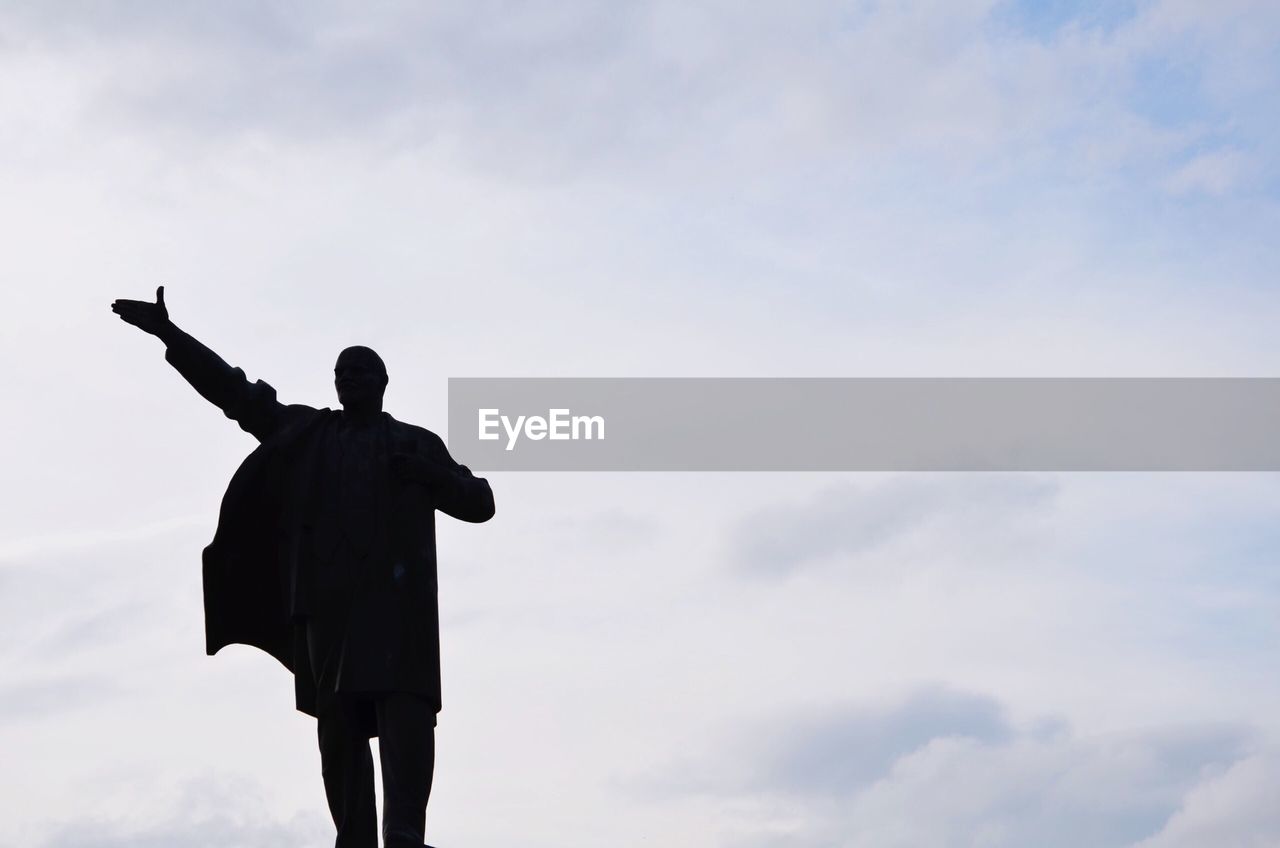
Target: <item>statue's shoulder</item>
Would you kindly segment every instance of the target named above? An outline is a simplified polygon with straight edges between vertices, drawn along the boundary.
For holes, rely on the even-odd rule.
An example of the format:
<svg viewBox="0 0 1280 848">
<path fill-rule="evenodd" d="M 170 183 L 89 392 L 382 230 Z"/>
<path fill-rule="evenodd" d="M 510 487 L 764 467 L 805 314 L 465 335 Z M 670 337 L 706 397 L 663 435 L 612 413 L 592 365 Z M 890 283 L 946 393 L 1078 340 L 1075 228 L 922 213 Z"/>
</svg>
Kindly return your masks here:
<svg viewBox="0 0 1280 848">
<path fill-rule="evenodd" d="M 394 431 L 405 434 L 411 434 L 420 436 L 425 435 L 435 436 L 435 434 L 426 428 L 397 419 L 384 411 L 384 415 L 389 427 Z"/>
<path fill-rule="evenodd" d="M 284 407 L 284 429 L 290 430 L 294 435 L 311 425 L 331 418 L 338 413 L 330 408 L 316 408 L 301 404 L 294 404 Z"/>
<path fill-rule="evenodd" d="M 434 446 L 443 445 L 443 440 L 438 434 L 424 427 L 400 421 L 387 414 L 387 420 L 393 436 L 397 438 L 413 440 Z"/>
</svg>

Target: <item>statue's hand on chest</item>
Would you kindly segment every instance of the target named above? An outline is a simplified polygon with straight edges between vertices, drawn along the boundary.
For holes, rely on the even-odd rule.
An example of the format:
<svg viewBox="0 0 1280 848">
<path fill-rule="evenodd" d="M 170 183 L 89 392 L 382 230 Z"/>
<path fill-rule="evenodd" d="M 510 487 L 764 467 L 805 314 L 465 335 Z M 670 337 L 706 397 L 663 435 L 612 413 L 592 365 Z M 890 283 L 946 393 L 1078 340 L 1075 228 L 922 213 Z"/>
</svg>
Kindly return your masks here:
<svg viewBox="0 0 1280 848">
<path fill-rule="evenodd" d="M 441 463 L 435 462 L 419 453 L 395 452 L 390 455 L 390 468 L 395 478 L 405 483 L 421 485 L 436 491 L 455 485 L 456 481 L 452 470 Z"/>
</svg>

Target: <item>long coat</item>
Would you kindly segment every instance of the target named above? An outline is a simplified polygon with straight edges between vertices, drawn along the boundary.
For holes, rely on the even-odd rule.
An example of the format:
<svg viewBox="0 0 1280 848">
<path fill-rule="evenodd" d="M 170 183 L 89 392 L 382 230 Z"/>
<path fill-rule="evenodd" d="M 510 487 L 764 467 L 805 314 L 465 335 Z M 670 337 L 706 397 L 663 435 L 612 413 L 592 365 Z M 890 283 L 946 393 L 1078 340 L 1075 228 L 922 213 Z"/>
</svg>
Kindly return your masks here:
<svg viewBox="0 0 1280 848">
<path fill-rule="evenodd" d="M 294 613 L 307 573 L 312 518 L 307 507 L 315 484 L 322 434 L 343 414 L 339 411 L 279 403 L 274 388 L 260 380 L 250 384 L 241 369 L 232 367 L 193 337 L 178 331 L 167 339 L 166 359 L 201 394 L 261 442 L 234 473 L 223 498 L 215 537 L 202 553 L 207 654 L 212 655 L 230 643 L 248 644 L 269 653 L 294 673 L 297 709 L 316 715 L 316 693 L 303 633 Z M 402 691 L 422 694 L 440 711 L 441 701 L 434 509 L 464 521 L 484 522 L 495 514 L 490 484 L 453 460 L 439 435 L 399 421 L 384 412 L 381 421 L 388 443 L 395 451 L 411 451 L 452 470 L 457 486 L 433 490 L 380 475 L 381 500 L 385 507 L 381 556 L 371 560 L 360 591 L 351 597 L 346 628 L 350 636 L 341 659 L 343 691 Z"/>
</svg>

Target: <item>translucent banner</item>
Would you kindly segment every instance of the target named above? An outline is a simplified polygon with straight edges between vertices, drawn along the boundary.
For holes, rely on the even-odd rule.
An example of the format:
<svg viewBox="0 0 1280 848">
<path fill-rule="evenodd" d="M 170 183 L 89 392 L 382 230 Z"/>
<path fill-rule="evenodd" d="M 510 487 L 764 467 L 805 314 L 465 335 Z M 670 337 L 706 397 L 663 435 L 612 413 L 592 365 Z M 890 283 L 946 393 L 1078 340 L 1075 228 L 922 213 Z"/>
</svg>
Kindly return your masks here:
<svg viewBox="0 0 1280 848">
<path fill-rule="evenodd" d="M 449 380 L 449 447 L 456 459 L 478 470 L 594 471 L 1280 471 L 1280 378 L 617 378 L 455 378 Z"/>
</svg>

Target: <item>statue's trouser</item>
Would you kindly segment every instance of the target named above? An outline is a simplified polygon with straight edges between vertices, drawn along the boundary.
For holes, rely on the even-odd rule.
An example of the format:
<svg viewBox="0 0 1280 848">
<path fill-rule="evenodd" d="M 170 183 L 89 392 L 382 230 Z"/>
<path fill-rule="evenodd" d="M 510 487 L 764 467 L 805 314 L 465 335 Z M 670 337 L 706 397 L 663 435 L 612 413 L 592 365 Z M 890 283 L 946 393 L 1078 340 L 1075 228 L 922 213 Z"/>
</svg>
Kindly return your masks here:
<svg viewBox="0 0 1280 848">
<path fill-rule="evenodd" d="M 372 696 L 379 738 L 380 761 L 383 783 L 383 837 L 386 848 L 421 848 L 424 843 L 425 812 L 431 788 L 434 764 L 434 714 L 426 700 L 411 694 L 393 693 Z M 330 709 L 319 717 L 317 725 L 324 783 L 329 805 L 337 830 L 336 848 L 378 848 L 372 754 L 368 738 L 355 719 L 351 699 L 339 698 Z"/>
</svg>

